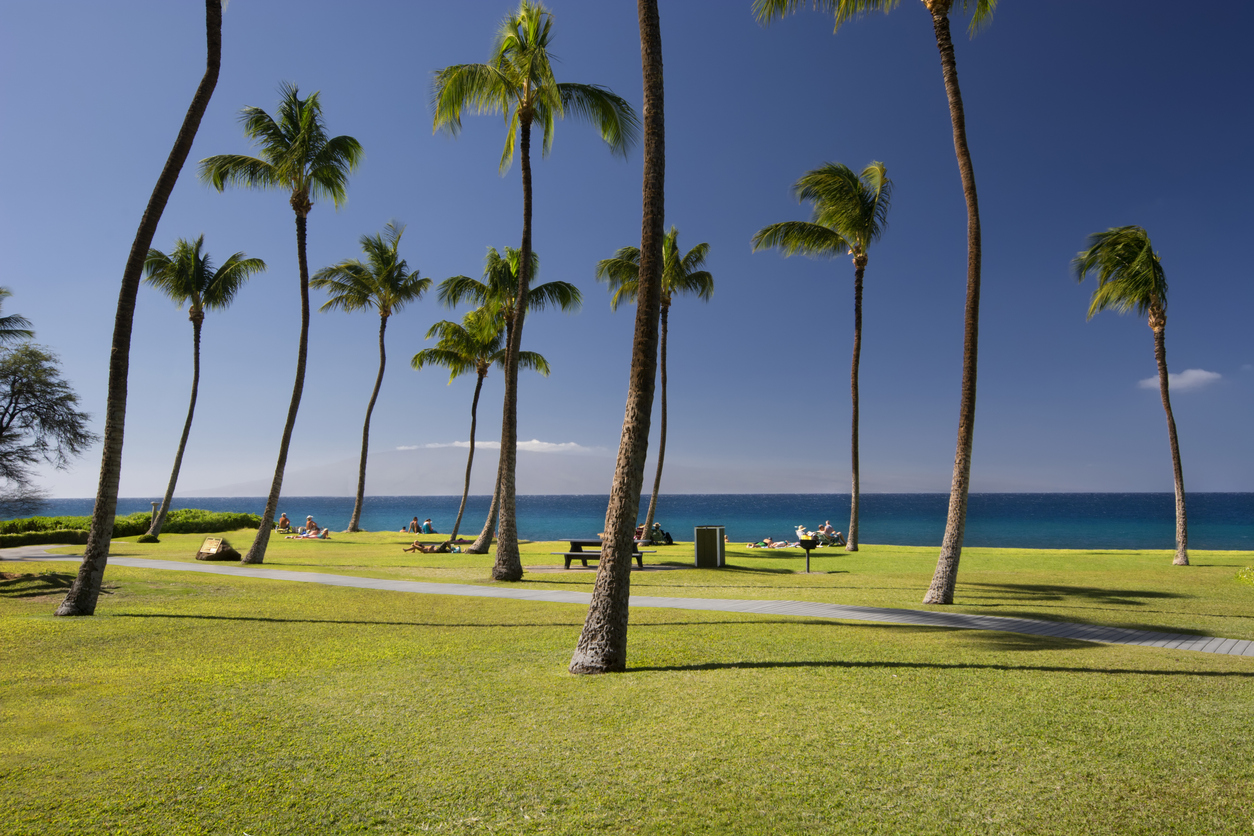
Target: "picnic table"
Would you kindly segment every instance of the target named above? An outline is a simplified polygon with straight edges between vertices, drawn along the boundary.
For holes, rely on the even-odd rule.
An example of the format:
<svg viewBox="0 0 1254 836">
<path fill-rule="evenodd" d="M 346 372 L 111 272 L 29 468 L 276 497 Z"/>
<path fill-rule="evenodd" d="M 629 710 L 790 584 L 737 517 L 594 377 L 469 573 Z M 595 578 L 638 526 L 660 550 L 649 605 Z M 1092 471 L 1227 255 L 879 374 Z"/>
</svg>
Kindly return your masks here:
<svg viewBox="0 0 1254 836">
<path fill-rule="evenodd" d="M 565 568 L 569 570 L 572 560 L 579 560 L 585 568 L 588 567 L 588 559 L 599 560 L 603 544 L 601 538 L 565 538 L 570 544 L 570 550 L 566 552 L 553 552 L 552 554 L 564 556 Z M 639 547 L 642 543 L 648 543 L 648 540 L 636 540 L 632 556 L 640 567 L 643 568 L 643 553 Z M 584 551 L 585 546 L 593 550 Z"/>
</svg>

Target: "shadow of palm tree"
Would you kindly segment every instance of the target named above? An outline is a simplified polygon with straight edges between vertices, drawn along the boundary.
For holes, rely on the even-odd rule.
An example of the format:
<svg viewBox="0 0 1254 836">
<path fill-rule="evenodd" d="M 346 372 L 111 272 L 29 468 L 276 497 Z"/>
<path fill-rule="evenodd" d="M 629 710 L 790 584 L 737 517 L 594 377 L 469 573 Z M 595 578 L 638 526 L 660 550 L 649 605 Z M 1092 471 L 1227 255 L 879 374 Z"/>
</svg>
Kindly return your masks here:
<svg viewBox="0 0 1254 836">
<path fill-rule="evenodd" d="M 1146 606 L 1140 599 L 1171 599 L 1193 597 L 1185 594 L 1155 590 L 1118 590 L 1092 587 L 1065 585 L 968 583 L 962 585 L 969 589 L 982 589 L 990 593 L 993 598 L 1003 597 L 1031 601 L 1058 601 L 1075 598 L 1125 606 Z"/>
<path fill-rule="evenodd" d="M 1147 670 L 1105 667 L 1012 665 L 969 663 L 941 663 L 878 661 L 811 660 L 807 661 L 758 661 L 718 662 L 684 665 L 630 667 L 624 673 L 674 672 L 808 668 L 880 669 L 891 670 L 985 670 L 1039 672 L 1043 673 L 1118 674 L 1145 676 L 1175 676 L 1250 679 L 1254 677 L 1254 671 Z"/>
<path fill-rule="evenodd" d="M 0 575 L 0 597 L 17 599 L 39 597 L 66 592 L 72 585 L 75 575 L 66 573 L 44 572 L 37 574 L 12 574 Z"/>
</svg>

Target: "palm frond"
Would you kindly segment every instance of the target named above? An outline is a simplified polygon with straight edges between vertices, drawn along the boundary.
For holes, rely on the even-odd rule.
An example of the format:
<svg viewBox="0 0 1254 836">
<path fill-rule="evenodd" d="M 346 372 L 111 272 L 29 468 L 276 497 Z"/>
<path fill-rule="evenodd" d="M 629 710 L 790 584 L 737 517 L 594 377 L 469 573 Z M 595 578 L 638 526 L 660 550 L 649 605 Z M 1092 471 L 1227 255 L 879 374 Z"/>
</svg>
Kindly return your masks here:
<svg viewBox="0 0 1254 836">
<path fill-rule="evenodd" d="M 581 309 L 582 301 L 582 294 L 575 285 L 562 281 L 554 281 L 530 287 L 527 299 L 527 311 L 541 311 L 548 307 L 554 307 L 565 312 L 574 313 Z"/>
<path fill-rule="evenodd" d="M 31 322 L 21 315 L 14 314 L 0 317 L 0 342 L 15 342 L 26 339 L 34 338 L 34 331 L 30 330 Z M 6 299 L 12 297 L 12 291 L 6 287 L 0 287 L 0 304 Z"/>
<path fill-rule="evenodd" d="M 326 141 L 317 148 L 308 163 L 308 184 L 310 198 L 329 197 L 338 209 L 346 200 L 348 175 L 358 168 L 364 156 L 362 146 L 355 138 L 348 136 L 337 136 Z"/>
<path fill-rule="evenodd" d="M 1088 319 L 1103 310 L 1110 309 L 1122 314 L 1134 310 L 1142 316 L 1156 306 L 1165 311 L 1167 307 L 1167 282 L 1159 257 L 1154 251 L 1147 232 L 1140 226 L 1124 226 L 1089 235 L 1087 249 L 1078 253 L 1073 264 L 1077 281 L 1082 282 L 1090 272 L 1095 275 L 1098 285 L 1091 298 Z"/>
<path fill-rule="evenodd" d="M 507 78 L 496 68 L 487 64 L 460 64 L 443 68 L 433 74 L 431 102 L 433 113 L 433 132 L 443 129 L 455 136 L 460 132 L 462 111 L 479 114 L 509 112 L 512 87 Z"/>
<path fill-rule="evenodd" d="M 835 19 L 835 31 L 846 22 L 862 17 L 872 12 L 888 12 L 898 5 L 899 0 L 812 0 L 811 5 L 814 10 L 832 14 Z M 805 0 L 754 0 L 753 10 L 756 19 L 761 23 L 768 24 L 777 19 L 793 13 L 806 5 Z"/>
<path fill-rule="evenodd" d="M 266 161 L 245 155 L 218 155 L 200 160 L 197 178 L 221 192 L 228 185 L 262 189 L 271 189 L 283 186 L 274 167 Z"/>
<path fill-rule="evenodd" d="M 546 359 L 540 353 L 529 351 L 520 351 L 518 362 L 519 368 L 525 368 L 537 371 L 544 376 L 549 376 L 551 369 Z"/>
<path fill-rule="evenodd" d="M 446 307 L 451 308 L 467 301 L 482 305 L 490 296 L 488 286 L 475 279 L 465 276 L 455 276 L 442 281 L 438 287 L 437 297 L 440 303 Z"/>
<path fill-rule="evenodd" d="M 201 302 L 203 309 L 224 310 L 230 306 L 239 291 L 250 277 L 267 269 L 265 262 L 259 258 L 249 258 L 242 252 L 237 252 L 228 257 L 221 267 L 212 274 L 202 294 Z"/>
<path fill-rule="evenodd" d="M 754 235 L 752 240 L 754 252 L 764 249 L 777 248 L 786 256 L 801 254 L 812 257 L 831 258 L 846 254 L 850 249 L 849 243 L 838 233 L 826 227 L 810 222 L 793 221 L 779 223 L 767 226 Z"/>
<path fill-rule="evenodd" d="M 601 85 L 588 84 L 564 83 L 558 85 L 563 111 L 573 115 L 598 128 L 603 139 L 614 154 L 624 157 L 639 138 L 640 124 L 638 116 L 627 101 Z"/>
</svg>

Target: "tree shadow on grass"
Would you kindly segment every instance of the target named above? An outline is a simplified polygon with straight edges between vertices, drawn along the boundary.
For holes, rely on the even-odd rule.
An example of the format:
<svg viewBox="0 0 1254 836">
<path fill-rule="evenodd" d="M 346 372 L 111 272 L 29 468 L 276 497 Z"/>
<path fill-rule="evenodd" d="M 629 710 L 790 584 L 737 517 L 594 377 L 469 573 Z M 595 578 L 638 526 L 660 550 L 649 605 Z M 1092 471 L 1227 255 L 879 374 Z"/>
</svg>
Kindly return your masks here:
<svg viewBox="0 0 1254 836">
<path fill-rule="evenodd" d="M 1009 598 L 1018 601 L 1061 601 L 1075 598 L 1090 601 L 1136 607 L 1145 606 L 1145 602 L 1135 599 L 1176 599 L 1194 597 L 1185 594 L 1155 590 L 1125 590 L 1066 585 L 966 583 L 961 586 L 987 592 L 990 598 Z"/>
<path fill-rule="evenodd" d="M 1083 673 L 1222 678 L 1254 679 L 1254 671 L 1148 670 L 1101 667 L 1032 665 L 1011 665 L 984 663 L 949 663 L 873 661 L 811 660 L 764 662 L 752 661 L 709 663 L 685 665 L 629 667 L 624 673 L 674 672 L 808 668 L 880 669 L 891 670 L 986 670 L 1052 673 Z"/>
<path fill-rule="evenodd" d="M 548 627 L 581 628 L 584 624 L 584 620 L 541 622 L 479 623 L 423 621 L 361 620 L 266 617 L 262 616 L 229 616 L 196 614 L 120 613 L 108 617 L 122 619 L 166 619 L 220 621 L 287 624 L 316 624 L 362 626 L 489 628 L 544 628 Z M 670 621 L 633 623 L 633 629 L 644 629 L 658 627 L 686 627 L 715 625 L 730 626 L 748 626 L 766 624 L 796 625 L 801 622 L 795 619 L 774 619 L 768 620 L 754 619 L 750 617 L 738 620 Z M 828 623 L 811 620 L 815 624 Z"/>
<path fill-rule="evenodd" d="M 16 599 L 43 597 L 68 591 L 75 578 L 75 574 L 65 573 L 44 572 L 37 574 L 22 574 L 0 573 L 0 597 Z"/>
</svg>

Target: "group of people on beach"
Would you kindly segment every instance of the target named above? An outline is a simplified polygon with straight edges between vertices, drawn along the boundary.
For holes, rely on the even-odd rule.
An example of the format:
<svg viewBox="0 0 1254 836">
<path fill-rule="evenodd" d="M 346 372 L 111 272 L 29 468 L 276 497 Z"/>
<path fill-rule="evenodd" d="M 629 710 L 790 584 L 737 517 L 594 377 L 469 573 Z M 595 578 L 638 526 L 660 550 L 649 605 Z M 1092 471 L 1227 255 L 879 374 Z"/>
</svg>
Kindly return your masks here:
<svg viewBox="0 0 1254 836">
<path fill-rule="evenodd" d="M 768 536 L 760 541 L 746 543 L 746 547 L 752 549 L 763 548 L 768 549 L 791 548 L 800 548 L 802 540 L 814 540 L 818 546 L 841 546 L 846 545 L 846 540 L 842 533 L 834 529 L 829 519 L 815 531 L 807 530 L 804 525 L 798 525 L 796 529 L 796 541 L 778 541 Z"/>
<path fill-rule="evenodd" d="M 300 527 L 296 534 L 288 534 L 284 539 L 316 539 L 325 540 L 329 539 L 329 529 L 319 526 L 310 514 L 304 526 Z M 289 532 L 293 529 L 291 522 L 285 512 L 281 515 L 276 525 L 276 532 Z"/>
<path fill-rule="evenodd" d="M 406 527 L 401 529 L 401 533 L 416 533 L 431 534 L 438 533 L 433 526 L 431 518 L 427 518 L 420 524 L 416 515 Z"/>
</svg>

